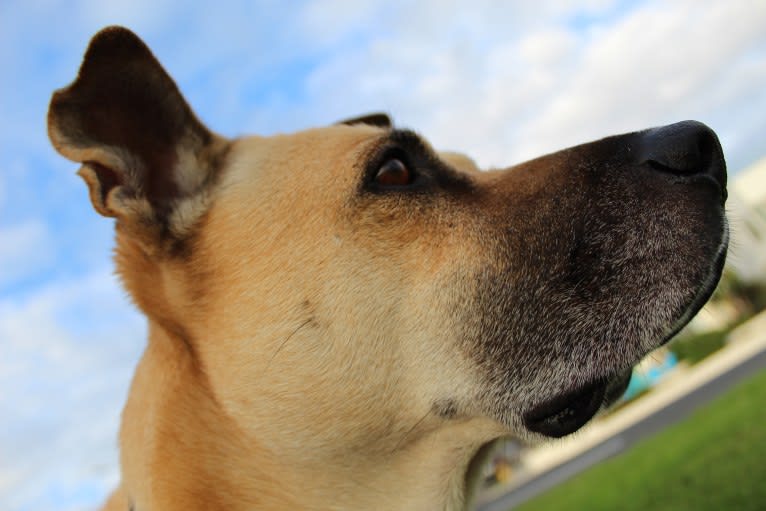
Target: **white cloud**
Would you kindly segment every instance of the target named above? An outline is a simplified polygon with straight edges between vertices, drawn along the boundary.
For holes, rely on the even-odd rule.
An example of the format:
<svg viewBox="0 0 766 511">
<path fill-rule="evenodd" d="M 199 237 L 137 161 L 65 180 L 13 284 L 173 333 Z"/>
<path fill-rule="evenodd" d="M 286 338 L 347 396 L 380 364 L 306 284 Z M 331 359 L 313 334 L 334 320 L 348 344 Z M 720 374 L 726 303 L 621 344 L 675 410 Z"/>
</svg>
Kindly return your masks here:
<svg viewBox="0 0 766 511">
<path fill-rule="evenodd" d="M 622 12 L 613 10 L 613 4 L 593 4 L 594 20 L 586 30 L 576 30 L 567 23 L 568 8 L 562 3 L 517 5 L 517 9 L 452 9 L 442 2 L 419 2 L 415 11 L 394 6 L 379 20 L 380 32 L 373 31 L 363 42 L 338 49 L 331 58 L 316 68 L 307 82 L 308 107 L 301 105 L 302 116 L 321 122 L 380 107 L 393 112 L 398 119 L 422 132 L 439 147 L 464 150 L 488 166 L 515 162 L 594 138 L 692 118 L 708 122 L 721 133 L 725 148 L 741 129 L 740 112 L 749 113 L 748 105 L 759 105 L 766 94 L 766 76 L 762 68 L 766 57 L 766 4 L 740 0 L 699 3 L 682 0 L 674 2 L 650 2 Z M 729 155 L 738 167 L 747 162 L 736 153 Z M 764 118 L 762 109 L 748 115 Z"/>
<path fill-rule="evenodd" d="M 545 141 L 546 135 L 556 135 L 556 139 L 567 145 L 614 132 L 630 130 L 684 119 L 691 115 L 704 116 L 711 111 L 705 99 L 719 87 L 730 87 L 740 79 L 730 74 L 743 50 L 758 43 L 766 29 L 766 9 L 753 9 L 750 2 L 712 3 L 701 9 L 698 3 L 677 2 L 670 4 L 650 4 L 635 11 L 619 22 L 592 35 L 577 60 L 580 65 L 571 79 L 553 95 L 539 117 L 526 125 L 527 156 L 550 149 Z"/>
<path fill-rule="evenodd" d="M 351 32 L 367 26 L 366 31 L 374 30 L 376 12 L 380 7 L 380 3 L 376 2 L 352 0 L 320 0 L 309 2 L 295 12 L 297 33 L 301 34 L 300 38 L 324 46 L 339 42 Z"/>
<path fill-rule="evenodd" d="M 141 318 L 127 306 L 125 298 L 108 270 L 101 270 L 80 279 L 49 284 L 22 297 L 0 299 L 0 388 L 13 390 L 0 393 L 0 416 L 7 418 L 0 433 L 0 499 L 7 509 L 47 509 L 69 505 L 94 506 L 117 481 L 116 437 L 119 413 L 123 405 L 128 382 L 144 340 L 144 329 Z"/>
<path fill-rule="evenodd" d="M 4 226 L 0 226 L 0 289 L 5 285 L 12 283 L 24 277 L 41 266 L 49 264 L 54 255 L 48 242 L 50 235 L 44 222 L 39 219 L 30 219 L 21 223 Z"/>
</svg>

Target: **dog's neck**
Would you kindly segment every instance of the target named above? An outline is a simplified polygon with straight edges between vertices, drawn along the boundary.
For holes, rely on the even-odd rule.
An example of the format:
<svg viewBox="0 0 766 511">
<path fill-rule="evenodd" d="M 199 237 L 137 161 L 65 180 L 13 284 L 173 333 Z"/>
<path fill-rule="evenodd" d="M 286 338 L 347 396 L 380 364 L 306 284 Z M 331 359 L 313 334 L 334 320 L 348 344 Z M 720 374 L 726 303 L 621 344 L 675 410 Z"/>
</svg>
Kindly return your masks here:
<svg viewBox="0 0 766 511">
<path fill-rule="evenodd" d="M 476 440 L 476 425 L 465 422 L 441 429 L 390 451 L 389 456 L 359 452 L 341 459 L 323 459 L 320 447 L 305 445 L 304 456 L 295 460 L 285 457 L 279 446 L 266 446 L 249 436 L 226 414 L 205 382 L 204 369 L 197 364 L 187 345 L 174 339 L 157 325 L 150 324 L 150 340 L 136 373 L 124 414 L 121 436 L 122 445 L 139 446 L 130 451 L 122 450 L 123 492 L 136 511 L 182 509 L 317 509 L 331 507 L 337 509 L 464 509 L 466 496 L 465 474 L 472 458 L 484 442 Z"/>
</svg>

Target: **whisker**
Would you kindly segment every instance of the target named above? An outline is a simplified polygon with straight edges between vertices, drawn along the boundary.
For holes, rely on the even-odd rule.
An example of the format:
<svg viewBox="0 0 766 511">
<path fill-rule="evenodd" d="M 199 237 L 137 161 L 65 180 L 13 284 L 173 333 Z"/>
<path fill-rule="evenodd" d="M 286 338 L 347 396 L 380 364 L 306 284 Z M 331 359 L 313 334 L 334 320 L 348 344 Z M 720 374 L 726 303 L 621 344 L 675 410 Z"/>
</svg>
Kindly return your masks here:
<svg viewBox="0 0 766 511">
<path fill-rule="evenodd" d="M 431 413 L 430 409 L 408 430 L 400 441 L 399 441 L 391 452 L 393 453 L 397 451 L 402 445 L 406 443 L 412 433 Z"/>
<path fill-rule="evenodd" d="M 277 349 L 272 355 L 266 367 L 267 372 L 271 364 L 276 357 L 284 347 L 287 343 L 299 330 L 307 325 L 313 321 L 313 318 L 310 317 L 304 321 L 291 333 L 282 341 Z"/>
</svg>

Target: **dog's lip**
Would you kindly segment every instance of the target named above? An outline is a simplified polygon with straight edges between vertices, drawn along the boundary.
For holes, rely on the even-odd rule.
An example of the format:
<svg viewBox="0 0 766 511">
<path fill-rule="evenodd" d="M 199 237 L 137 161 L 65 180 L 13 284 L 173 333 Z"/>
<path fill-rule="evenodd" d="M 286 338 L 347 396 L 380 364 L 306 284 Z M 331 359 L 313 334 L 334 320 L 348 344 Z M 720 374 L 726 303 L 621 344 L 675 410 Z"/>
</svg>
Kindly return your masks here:
<svg viewBox="0 0 766 511">
<path fill-rule="evenodd" d="M 522 418 L 525 426 L 531 431 L 548 437 L 559 438 L 570 434 L 576 431 L 586 424 L 600 409 L 609 383 L 609 379 L 598 379 L 558 395 L 535 406 L 525 413 Z"/>
<path fill-rule="evenodd" d="M 631 366 L 621 371 L 617 372 L 614 377 L 609 380 L 605 390 L 605 394 L 603 400 L 603 407 L 606 408 L 612 405 L 625 393 L 632 377 L 633 371 L 633 367 Z"/>
<path fill-rule="evenodd" d="M 611 377 L 600 378 L 563 393 L 535 406 L 524 414 L 523 419 L 526 427 L 531 431 L 550 437 L 560 438 L 576 431 L 584 425 L 603 407 L 608 407 L 621 397 L 630 382 L 633 367 L 629 367 L 623 370 L 615 372 Z"/>
<path fill-rule="evenodd" d="M 719 282 L 724 268 L 730 235 L 729 232 L 728 222 L 725 221 L 723 228 L 723 237 L 718 249 L 707 278 L 677 321 L 669 328 L 668 332 L 662 340 L 660 345 L 665 345 L 693 319 L 711 297 Z"/>
</svg>

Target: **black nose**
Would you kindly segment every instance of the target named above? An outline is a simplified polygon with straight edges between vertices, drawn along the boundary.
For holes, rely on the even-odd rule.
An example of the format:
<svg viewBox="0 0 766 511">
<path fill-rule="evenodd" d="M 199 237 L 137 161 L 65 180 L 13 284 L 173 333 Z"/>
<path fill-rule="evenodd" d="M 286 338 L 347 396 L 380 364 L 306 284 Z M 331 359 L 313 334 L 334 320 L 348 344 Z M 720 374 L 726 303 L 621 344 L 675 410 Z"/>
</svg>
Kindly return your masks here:
<svg viewBox="0 0 766 511">
<path fill-rule="evenodd" d="M 645 131 L 641 135 L 641 148 L 639 152 L 640 163 L 645 164 L 659 171 L 669 173 L 684 178 L 707 176 L 711 177 L 720 187 L 725 201 L 726 194 L 726 167 L 722 149 L 719 141 L 714 131 L 702 123 L 695 121 L 684 121 L 678 123 Z"/>
</svg>

